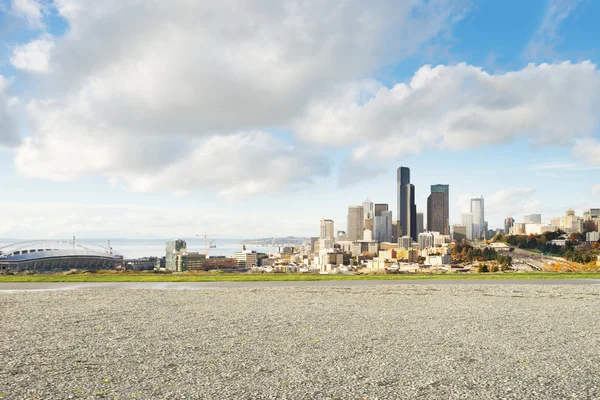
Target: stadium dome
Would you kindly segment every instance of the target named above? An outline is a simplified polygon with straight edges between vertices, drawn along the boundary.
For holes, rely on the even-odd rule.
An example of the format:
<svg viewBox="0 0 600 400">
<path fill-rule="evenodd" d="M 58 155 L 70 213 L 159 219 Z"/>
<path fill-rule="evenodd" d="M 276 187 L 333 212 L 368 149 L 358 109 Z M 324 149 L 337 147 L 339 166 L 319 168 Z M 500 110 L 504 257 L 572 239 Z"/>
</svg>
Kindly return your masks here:
<svg viewBox="0 0 600 400">
<path fill-rule="evenodd" d="M 123 256 L 116 253 L 111 248 L 97 245 L 80 243 L 73 241 L 32 241 L 12 244 L 0 248 L 0 270 L 8 270 L 16 272 L 31 271 L 47 272 L 60 271 L 65 271 L 73 269 L 94 270 L 114 269 L 123 265 Z"/>
</svg>

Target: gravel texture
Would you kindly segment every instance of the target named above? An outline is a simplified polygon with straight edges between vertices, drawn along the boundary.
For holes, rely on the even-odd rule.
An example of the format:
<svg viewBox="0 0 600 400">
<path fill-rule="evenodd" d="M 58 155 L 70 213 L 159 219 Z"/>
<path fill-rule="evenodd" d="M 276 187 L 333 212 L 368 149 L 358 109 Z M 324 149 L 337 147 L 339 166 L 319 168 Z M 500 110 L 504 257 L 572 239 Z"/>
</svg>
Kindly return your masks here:
<svg viewBox="0 0 600 400">
<path fill-rule="evenodd" d="M 600 399 L 600 287 L 589 285 L 570 286 L 494 285 L 419 285 L 323 288 L 322 287 L 201 290 L 92 289 L 88 290 L 0 293 L 0 399 L 120 398 L 164 399 L 285 399 Z"/>
</svg>

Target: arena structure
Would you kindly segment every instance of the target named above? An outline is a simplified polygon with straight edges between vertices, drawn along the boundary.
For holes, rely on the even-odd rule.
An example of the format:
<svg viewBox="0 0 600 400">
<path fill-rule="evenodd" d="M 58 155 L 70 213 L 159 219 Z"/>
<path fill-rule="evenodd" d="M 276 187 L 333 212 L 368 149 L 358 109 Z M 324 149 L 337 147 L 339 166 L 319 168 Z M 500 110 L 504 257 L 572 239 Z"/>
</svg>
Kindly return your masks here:
<svg viewBox="0 0 600 400">
<path fill-rule="evenodd" d="M 43 272 L 66 271 L 73 269 L 90 270 L 106 270 L 119 268 L 123 267 L 123 256 L 114 252 L 111 247 L 107 247 L 66 240 L 68 241 L 36 241 L 16 243 L 0 248 L 0 270 L 17 272 L 34 271 Z"/>
</svg>

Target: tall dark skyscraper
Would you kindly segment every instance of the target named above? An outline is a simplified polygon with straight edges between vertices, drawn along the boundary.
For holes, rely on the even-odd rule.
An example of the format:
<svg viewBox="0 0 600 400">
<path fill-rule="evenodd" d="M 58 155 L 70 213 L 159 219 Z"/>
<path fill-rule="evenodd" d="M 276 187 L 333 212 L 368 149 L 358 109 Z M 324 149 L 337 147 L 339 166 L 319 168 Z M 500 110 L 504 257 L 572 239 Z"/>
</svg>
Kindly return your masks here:
<svg viewBox="0 0 600 400">
<path fill-rule="evenodd" d="M 411 236 L 416 242 L 418 237 L 417 230 L 417 222 L 415 198 L 415 190 L 414 185 L 410 184 L 410 169 L 406 167 L 400 167 L 397 171 L 397 184 L 398 206 L 398 214 L 397 214 L 399 229 L 401 231 L 398 236 Z"/>
<path fill-rule="evenodd" d="M 449 216 L 449 185 L 443 185 L 440 184 L 431 186 L 431 193 L 428 198 L 427 211 L 427 230 L 433 232 L 438 232 L 443 235 L 450 235 Z"/>
</svg>

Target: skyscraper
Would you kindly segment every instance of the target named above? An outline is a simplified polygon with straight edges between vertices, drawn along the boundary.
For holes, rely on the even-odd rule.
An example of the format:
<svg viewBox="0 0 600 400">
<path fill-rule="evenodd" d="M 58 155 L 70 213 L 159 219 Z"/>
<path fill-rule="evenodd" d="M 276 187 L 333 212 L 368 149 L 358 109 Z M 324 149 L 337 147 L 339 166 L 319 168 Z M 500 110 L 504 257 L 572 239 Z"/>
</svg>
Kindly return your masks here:
<svg viewBox="0 0 600 400">
<path fill-rule="evenodd" d="M 362 203 L 364 215 L 365 220 L 366 219 L 372 219 L 373 217 L 373 203 L 368 199 Z"/>
<path fill-rule="evenodd" d="M 514 218 L 510 217 L 509 217 L 504 220 L 504 232 L 506 235 L 510 234 L 510 231 L 513 226 L 515 221 Z"/>
<path fill-rule="evenodd" d="M 417 223 L 415 199 L 415 190 L 414 185 L 410 184 L 410 169 L 406 167 L 400 167 L 397 171 L 397 189 L 398 211 L 397 215 L 400 233 L 398 231 L 398 236 L 411 236 L 416 242 L 417 238 Z"/>
<path fill-rule="evenodd" d="M 364 210 L 362 206 L 350 206 L 348 209 L 348 225 L 347 234 L 348 240 L 354 241 L 363 239 L 364 223 Z"/>
<path fill-rule="evenodd" d="M 484 205 L 484 201 L 483 197 L 471 199 L 471 211 L 473 222 L 473 239 L 481 239 L 484 234 L 485 224 Z"/>
<path fill-rule="evenodd" d="M 388 204 L 375 204 L 375 213 L 373 227 L 374 225 L 373 234 L 373 239 L 380 242 L 392 242 L 393 237 L 392 226 L 392 212 L 388 210 Z"/>
<path fill-rule="evenodd" d="M 421 212 L 417 212 L 417 234 L 424 232 L 424 214 Z"/>
<path fill-rule="evenodd" d="M 469 213 L 463 213 L 462 216 L 462 223 L 465 227 L 466 233 L 465 231 L 466 239 L 469 240 L 473 240 L 473 214 Z"/>
<path fill-rule="evenodd" d="M 392 242 L 392 211 L 380 211 L 379 215 L 375 215 L 374 226 L 373 239 L 379 242 Z"/>
<path fill-rule="evenodd" d="M 329 219 L 323 219 L 321 220 L 320 229 L 320 239 L 334 239 L 334 221 Z"/>
<path fill-rule="evenodd" d="M 427 213 L 427 231 L 438 232 L 443 235 L 450 235 L 449 218 L 449 185 L 436 184 L 431 186 L 431 193 L 428 198 Z"/>
<path fill-rule="evenodd" d="M 167 270 L 174 271 L 182 272 L 184 270 L 183 263 L 183 259 L 181 256 L 187 254 L 187 245 L 185 241 L 178 239 L 174 239 L 166 242 L 166 260 L 165 267 Z"/>
</svg>

